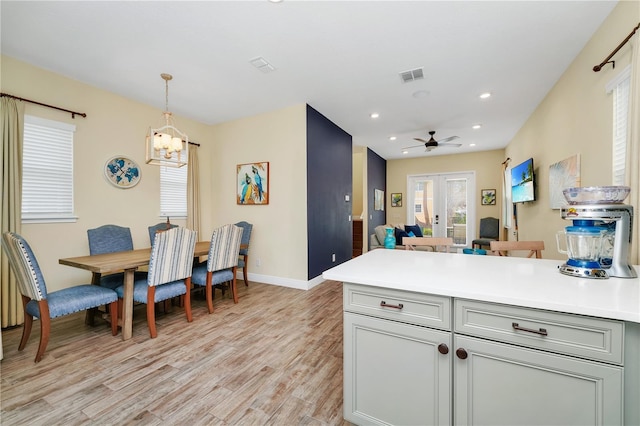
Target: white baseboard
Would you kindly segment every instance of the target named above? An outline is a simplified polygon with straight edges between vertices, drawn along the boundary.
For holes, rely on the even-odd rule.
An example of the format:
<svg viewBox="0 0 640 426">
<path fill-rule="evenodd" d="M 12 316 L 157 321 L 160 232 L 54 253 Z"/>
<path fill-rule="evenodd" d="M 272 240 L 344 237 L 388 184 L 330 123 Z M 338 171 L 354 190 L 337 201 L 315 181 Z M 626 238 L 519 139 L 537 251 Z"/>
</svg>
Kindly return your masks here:
<svg viewBox="0 0 640 426">
<path fill-rule="evenodd" d="M 275 285 L 303 290 L 308 290 L 316 286 L 325 281 L 321 275 L 312 279 L 307 281 L 260 274 L 249 273 L 248 276 L 249 281 L 253 281 L 266 284 Z M 242 280 L 243 278 L 242 272 L 241 270 L 236 273 L 236 279 Z"/>
</svg>

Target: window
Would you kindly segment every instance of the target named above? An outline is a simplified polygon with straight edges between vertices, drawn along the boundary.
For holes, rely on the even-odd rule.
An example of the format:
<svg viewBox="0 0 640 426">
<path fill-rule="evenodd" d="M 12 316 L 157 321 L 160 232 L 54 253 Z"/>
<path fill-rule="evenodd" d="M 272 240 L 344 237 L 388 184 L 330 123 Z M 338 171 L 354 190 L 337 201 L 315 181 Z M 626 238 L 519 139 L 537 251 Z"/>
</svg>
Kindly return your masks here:
<svg viewBox="0 0 640 426">
<path fill-rule="evenodd" d="M 25 115 L 23 151 L 22 190 L 22 221 L 26 223 L 72 222 L 77 219 L 74 215 L 73 184 L 73 141 L 75 126 L 65 123 Z"/>
<path fill-rule="evenodd" d="M 187 218 L 187 177 L 188 165 L 178 168 L 161 166 L 160 175 L 160 204 L 161 216 L 179 218 Z"/>
<path fill-rule="evenodd" d="M 630 74 L 631 66 L 627 66 L 620 74 L 607 85 L 607 93 L 613 93 L 613 126 L 612 181 L 613 185 L 625 185 L 627 133 L 629 108 L 630 84 Z"/>
</svg>

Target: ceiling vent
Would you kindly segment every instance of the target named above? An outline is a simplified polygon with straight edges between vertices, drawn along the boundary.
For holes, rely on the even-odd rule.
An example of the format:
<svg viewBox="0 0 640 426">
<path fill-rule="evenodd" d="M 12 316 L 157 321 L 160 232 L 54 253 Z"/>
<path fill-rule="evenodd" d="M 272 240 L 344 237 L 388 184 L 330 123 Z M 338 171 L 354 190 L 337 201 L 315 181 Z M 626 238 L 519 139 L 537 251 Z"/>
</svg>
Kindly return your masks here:
<svg viewBox="0 0 640 426">
<path fill-rule="evenodd" d="M 268 73 L 274 71 L 276 67 L 274 67 L 263 58 L 261 57 L 257 57 L 255 58 L 250 60 L 250 63 L 259 70 L 264 73 Z"/>
<path fill-rule="evenodd" d="M 424 78 L 423 68 L 416 68 L 416 69 L 405 71 L 400 73 L 400 76 L 404 84 L 415 80 L 425 79 Z"/>
</svg>

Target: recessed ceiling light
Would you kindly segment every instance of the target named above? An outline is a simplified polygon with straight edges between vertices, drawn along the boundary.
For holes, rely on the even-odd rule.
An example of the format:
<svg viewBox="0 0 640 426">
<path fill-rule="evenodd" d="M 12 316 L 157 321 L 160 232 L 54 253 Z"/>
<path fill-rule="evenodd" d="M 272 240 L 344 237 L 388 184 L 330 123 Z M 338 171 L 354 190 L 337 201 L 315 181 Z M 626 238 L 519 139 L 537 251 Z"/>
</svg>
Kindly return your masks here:
<svg viewBox="0 0 640 426">
<path fill-rule="evenodd" d="M 471 127 L 474 129 L 479 129 L 483 126 L 480 124 L 476 124 Z"/>
<path fill-rule="evenodd" d="M 408 151 L 407 150 L 403 150 L 402 153 L 403 154 L 408 154 Z"/>
<path fill-rule="evenodd" d="M 395 141 L 397 139 L 396 136 L 390 136 L 389 139 L 391 141 Z"/>
<path fill-rule="evenodd" d="M 474 143 L 469 144 L 470 147 L 474 147 L 477 145 Z"/>
<path fill-rule="evenodd" d="M 373 119 L 379 118 L 379 114 L 377 113 L 371 113 L 370 116 Z"/>
<path fill-rule="evenodd" d="M 482 99 L 486 99 L 490 97 L 491 97 L 491 93 L 490 92 L 486 92 L 479 95 L 481 96 L 478 96 Z"/>
</svg>

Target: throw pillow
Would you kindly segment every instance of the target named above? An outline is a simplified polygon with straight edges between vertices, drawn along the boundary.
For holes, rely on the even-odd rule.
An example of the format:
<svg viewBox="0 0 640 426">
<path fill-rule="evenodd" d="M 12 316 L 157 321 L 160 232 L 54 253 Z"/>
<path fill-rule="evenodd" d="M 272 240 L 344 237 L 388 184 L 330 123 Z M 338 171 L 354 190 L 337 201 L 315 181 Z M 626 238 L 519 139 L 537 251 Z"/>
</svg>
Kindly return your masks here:
<svg viewBox="0 0 640 426">
<path fill-rule="evenodd" d="M 422 231 L 419 225 L 405 225 L 404 228 L 406 232 L 413 232 L 416 237 L 423 237 Z"/>
<path fill-rule="evenodd" d="M 375 235 L 379 242 L 379 245 L 384 245 L 384 240 L 386 236 L 386 229 L 390 226 L 380 225 L 374 228 Z"/>
<path fill-rule="evenodd" d="M 402 239 L 404 238 L 402 237 L 407 237 L 409 236 L 407 232 L 399 228 L 395 228 L 396 244 L 397 245 L 403 245 Z"/>
</svg>

